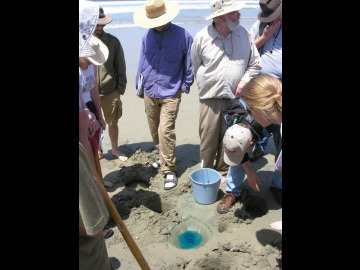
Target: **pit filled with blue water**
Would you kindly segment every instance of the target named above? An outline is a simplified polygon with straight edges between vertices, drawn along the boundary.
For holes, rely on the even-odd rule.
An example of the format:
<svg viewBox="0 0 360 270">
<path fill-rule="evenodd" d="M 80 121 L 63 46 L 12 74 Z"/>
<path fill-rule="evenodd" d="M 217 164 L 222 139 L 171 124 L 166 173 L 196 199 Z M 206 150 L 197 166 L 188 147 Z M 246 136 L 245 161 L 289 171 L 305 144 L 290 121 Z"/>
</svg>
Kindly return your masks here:
<svg viewBox="0 0 360 270">
<path fill-rule="evenodd" d="M 190 217 L 185 220 L 174 226 L 170 232 L 169 237 L 169 242 L 174 246 L 180 249 L 187 249 L 198 248 L 202 246 L 211 238 L 212 234 L 211 230 L 210 230 L 209 226 L 199 220 L 194 218 Z"/>
<path fill-rule="evenodd" d="M 190 249 L 196 247 L 200 245 L 203 239 L 202 235 L 197 232 L 193 231 L 188 231 L 178 236 L 178 238 L 179 244 L 182 249 Z"/>
</svg>

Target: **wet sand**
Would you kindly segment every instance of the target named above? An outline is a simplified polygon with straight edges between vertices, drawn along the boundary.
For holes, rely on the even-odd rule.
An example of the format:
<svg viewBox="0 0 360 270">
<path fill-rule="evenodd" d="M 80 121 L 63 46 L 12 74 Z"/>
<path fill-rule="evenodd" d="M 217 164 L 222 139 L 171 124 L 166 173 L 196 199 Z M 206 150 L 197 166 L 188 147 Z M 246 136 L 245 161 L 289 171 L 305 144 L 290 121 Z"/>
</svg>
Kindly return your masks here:
<svg viewBox="0 0 360 270">
<path fill-rule="evenodd" d="M 221 184 L 216 202 L 208 205 L 199 204 L 195 200 L 189 174 L 200 167 L 198 125 L 198 92 L 195 81 L 189 95 L 183 94 L 176 125 L 177 144 L 176 148 L 178 171 L 178 186 L 169 192 L 163 189 L 163 177 L 161 173 L 151 168 L 150 164 L 157 158 L 157 152 L 152 141 L 145 114 L 143 100 L 136 97 L 134 85 L 129 81 L 126 93 L 121 97 L 123 104 L 123 115 L 119 122 L 119 149 L 129 157 L 129 161 L 123 162 L 111 155 L 111 148 L 107 129 L 103 142 L 105 158 L 100 161 L 104 179 L 115 184 L 114 188 L 106 188 L 109 194 L 131 234 L 151 269 L 279 269 L 276 259 L 281 251 L 282 233 L 272 230 L 268 224 L 282 219 L 282 208 L 275 200 L 268 188 L 273 173 L 275 148 L 272 139 L 269 140 L 268 148 L 265 155 L 251 165 L 261 179 L 260 192 L 256 193 L 244 181 L 244 194 L 240 200 L 234 204 L 227 214 L 217 214 L 216 207 L 225 192 L 226 184 Z M 173 227 L 192 217 L 208 225 L 213 236 L 201 247 L 187 250 L 173 246 L 169 241 Z M 106 242 L 109 256 L 115 269 L 141 269 L 115 224 L 109 222 L 115 233 Z M 250 203 L 252 197 L 252 207 L 246 208 L 246 201 Z M 251 211 L 255 208 L 260 211 Z"/>
</svg>

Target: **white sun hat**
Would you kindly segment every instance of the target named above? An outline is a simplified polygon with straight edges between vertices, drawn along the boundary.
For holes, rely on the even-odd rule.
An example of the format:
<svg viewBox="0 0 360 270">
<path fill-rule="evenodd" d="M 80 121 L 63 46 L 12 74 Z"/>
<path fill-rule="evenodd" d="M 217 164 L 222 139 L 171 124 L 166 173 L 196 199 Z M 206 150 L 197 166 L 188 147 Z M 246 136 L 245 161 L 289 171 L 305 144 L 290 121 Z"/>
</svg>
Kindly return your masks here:
<svg viewBox="0 0 360 270">
<path fill-rule="evenodd" d="M 245 3 L 233 0 L 214 0 L 210 2 L 211 14 L 205 19 L 207 20 L 220 16 L 224 15 L 231 12 L 240 10 L 241 9 L 246 5 Z"/>
<path fill-rule="evenodd" d="M 96 3 L 89 1 L 79 0 L 79 56 L 82 55 L 90 56 L 95 54 L 95 52 L 88 43 L 88 42 L 92 35 L 96 27 L 99 16 L 99 7 Z"/>
<path fill-rule="evenodd" d="M 106 45 L 98 38 L 93 35 L 92 35 L 88 42 L 88 43 L 93 51 L 96 53 L 94 54 L 81 56 L 81 55 L 78 57 L 87 57 L 87 59 L 95 65 L 103 65 L 106 61 L 108 57 L 109 53 L 109 51 Z"/>
</svg>

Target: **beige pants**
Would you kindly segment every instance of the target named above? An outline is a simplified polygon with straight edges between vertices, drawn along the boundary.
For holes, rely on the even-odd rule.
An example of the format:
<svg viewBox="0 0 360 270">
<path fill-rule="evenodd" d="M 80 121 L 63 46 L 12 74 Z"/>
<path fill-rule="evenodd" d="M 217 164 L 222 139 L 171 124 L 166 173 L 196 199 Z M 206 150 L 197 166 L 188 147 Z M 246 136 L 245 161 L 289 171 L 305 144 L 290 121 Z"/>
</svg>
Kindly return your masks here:
<svg viewBox="0 0 360 270">
<path fill-rule="evenodd" d="M 223 117 L 223 112 L 226 108 L 230 101 L 225 99 L 207 99 L 203 100 L 200 100 L 199 110 L 200 114 L 199 121 L 200 150 L 200 160 L 204 161 L 203 168 L 213 168 L 218 171 L 221 175 L 226 176 L 229 166 L 224 161 L 223 140 L 225 124 L 225 121 Z M 214 165 L 214 161 L 216 155 L 215 168 Z"/>
<path fill-rule="evenodd" d="M 181 91 L 178 91 L 174 97 L 162 99 L 151 98 L 144 94 L 144 99 L 145 109 L 149 126 L 153 141 L 159 151 L 159 157 L 161 164 L 161 169 L 164 174 L 177 171 L 175 147 L 176 145 L 175 124 L 181 100 Z"/>
</svg>

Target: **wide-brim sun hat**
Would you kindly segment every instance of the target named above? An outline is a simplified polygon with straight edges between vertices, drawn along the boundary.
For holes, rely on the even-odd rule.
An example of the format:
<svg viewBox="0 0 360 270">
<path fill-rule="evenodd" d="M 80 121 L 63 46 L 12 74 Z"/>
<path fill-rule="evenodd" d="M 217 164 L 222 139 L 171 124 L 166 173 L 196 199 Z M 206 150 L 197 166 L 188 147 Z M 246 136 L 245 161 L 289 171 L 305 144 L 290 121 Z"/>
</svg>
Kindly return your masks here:
<svg viewBox="0 0 360 270">
<path fill-rule="evenodd" d="M 277 18 L 282 12 L 282 0 L 260 0 L 259 3 L 261 10 L 258 14 L 258 19 L 262 22 L 270 22 Z"/>
<path fill-rule="evenodd" d="M 153 0 L 148 0 L 146 3 L 135 10 L 133 17 L 134 22 L 138 25 L 145 28 L 155 28 L 166 24 L 176 17 L 180 9 L 177 3 L 173 1 Z"/>
<path fill-rule="evenodd" d="M 245 3 L 233 0 L 212 0 L 210 4 L 211 14 L 205 19 L 207 20 L 220 16 L 224 15 L 231 12 L 240 10 L 241 9 L 246 5 Z"/>
<path fill-rule="evenodd" d="M 95 65 L 103 65 L 106 61 L 108 57 L 109 53 L 109 51 L 106 45 L 98 38 L 93 35 L 92 35 L 88 42 L 95 54 L 91 55 L 82 54 L 78 57 L 87 57 L 88 60 Z"/>
<path fill-rule="evenodd" d="M 112 17 L 107 15 L 105 15 L 103 8 L 100 7 L 99 10 L 99 18 L 97 24 L 100 25 L 105 25 L 111 22 L 112 21 Z"/>
<path fill-rule="evenodd" d="M 93 55 L 95 54 L 95 52 L 88 43 L 89 39 L 91 38 L 96 27 L 99 15 L 99 6 L 93 2 L 89 1 L 81 0 L 79 2 L 79 54 Z"/>
</svg>

